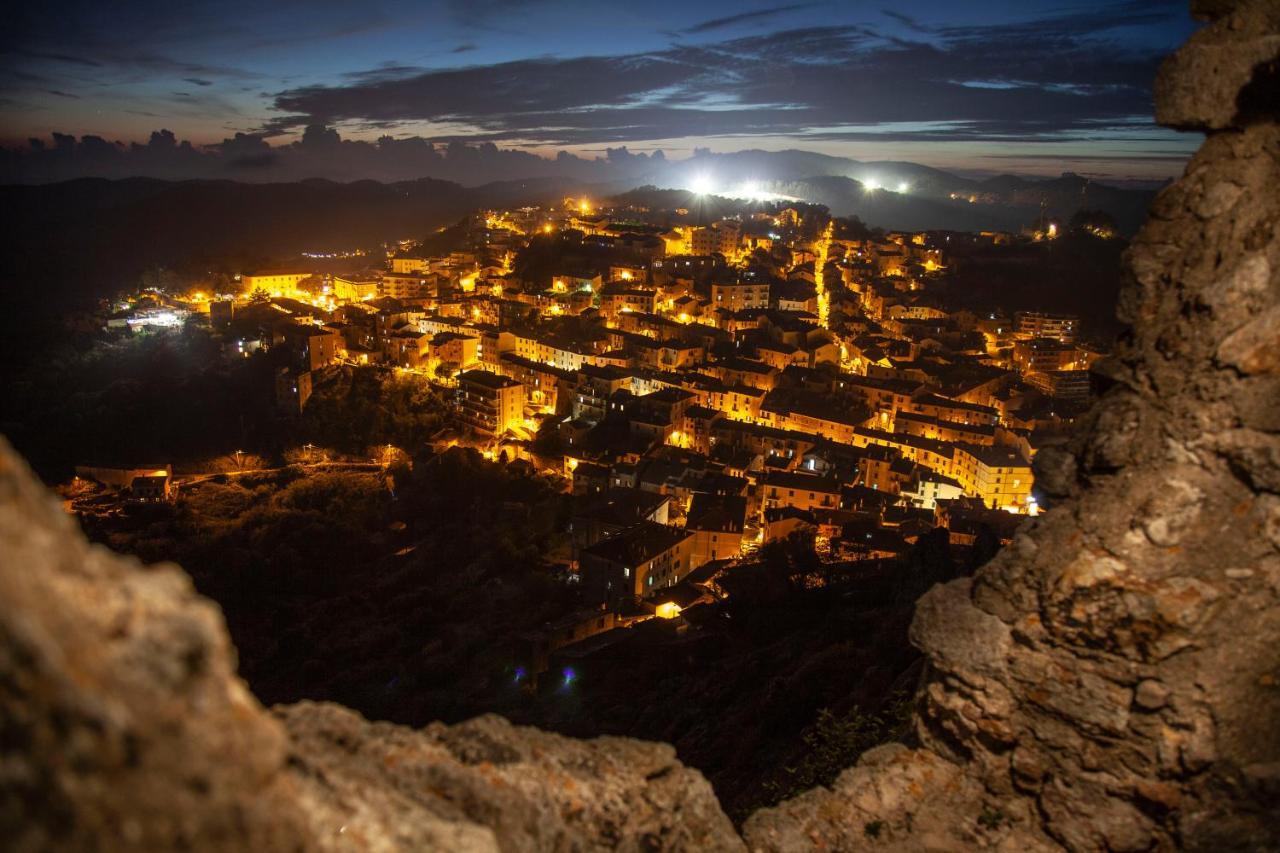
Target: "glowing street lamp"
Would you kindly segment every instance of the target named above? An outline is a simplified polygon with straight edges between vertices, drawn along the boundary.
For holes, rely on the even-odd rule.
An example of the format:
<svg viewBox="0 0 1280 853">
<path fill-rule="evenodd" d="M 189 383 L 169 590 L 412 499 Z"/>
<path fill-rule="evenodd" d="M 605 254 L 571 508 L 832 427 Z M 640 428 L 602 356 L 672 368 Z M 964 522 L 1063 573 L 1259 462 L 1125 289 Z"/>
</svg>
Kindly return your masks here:
<svg viewBox="0 0 1280 853">
<path fill-rule="evenodd" d="M 878 179 L 871 177 L 873 178 L 868 178 L 863 181 L 864 189 L 868 192 L 873 192 L 881 188 L 881 185 Z"/>
<path fill-rule="evenodd" d="M 909 192 L 910 188 L 910 184 L 905 181 L 898 183 L 897 191 L 900 193 L 905 193 Z"/>
</svg>

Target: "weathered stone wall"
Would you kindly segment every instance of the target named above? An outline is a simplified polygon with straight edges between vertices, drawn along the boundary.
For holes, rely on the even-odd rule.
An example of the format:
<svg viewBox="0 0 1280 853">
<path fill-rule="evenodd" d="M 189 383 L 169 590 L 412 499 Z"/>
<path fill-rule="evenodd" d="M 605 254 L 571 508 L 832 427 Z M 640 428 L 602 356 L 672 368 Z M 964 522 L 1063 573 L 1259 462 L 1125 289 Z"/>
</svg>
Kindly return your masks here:
<svg viewBox="0 0 1280 853">
<path fill-rule="evenodd" d="M 1072 445 L 1040 453 L 1039 481 L 1059 504 L 973 579 L 935 588 L 919 603 L 912 635 L 932 664 L 916 713 L 921 749 L 890 745 L 874 750 L 833 785 L 755 814 L 736 835 L 701 775 L 679 765 L 670 746 L 609 738 L 581 742 L 513 726 L 495 717 L 417 731 L 369 722 L 338 706 L 305 703 L 266 712 L 234 676 L 234 656 L 218 609 L 198 596 L 176 566 L 146 567 L 90 546 L 7 446 L 0 442 L 0 838 L 13 849 L 209 849 L 800 850 L 997 848 L 1008 850 L 1280 849 L 1280 125 L 1280 1 L 1203 0 L 1192 7 L 1212 22 L 1166 63 L 1156 87 L 1160 121 L 1209 134 L 1183 179 L 1163 193 L 1128 256 L 1132 276 L 1119 309 L 1134 330 L 1110 365 L 1111 388 Z"/>
</svg>

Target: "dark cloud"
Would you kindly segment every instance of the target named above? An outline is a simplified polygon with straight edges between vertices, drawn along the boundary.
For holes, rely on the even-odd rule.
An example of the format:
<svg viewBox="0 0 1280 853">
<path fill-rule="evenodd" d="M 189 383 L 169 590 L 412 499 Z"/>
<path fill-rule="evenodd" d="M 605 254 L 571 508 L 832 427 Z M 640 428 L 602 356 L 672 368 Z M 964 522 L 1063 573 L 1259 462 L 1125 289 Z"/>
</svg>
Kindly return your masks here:
<svg viewBox="0 0 1280 853">
<path fill-rule="evenodd" d="M 406 77 L 422 73 L 426 70 L 419 66 L 411 66 L 393 62 L 387 62 L 374 69 L 362 71 L 344 72 L 341 76 L 360 85 L 368 85 L 402 79 Z"/>
<path fill-rule="evenodd" d="M 755 22 L 763 19 L 775 17 L 789 12 L 812 7 L 813 3 L 798 3 L 761 10 L 740 13 L 704 21 L 679 31 L 680 33 L 688 35 L 699 34 L 726 28 L 747 22 Z"/>
<path fill-rule="evenodd" d="M 347 85 L 294 88 L 277 94 L 273 104 L 292 118 L 274 120 L 265 128 L 278 131 L 308 123 L 365 122 L 384 127 L 420 122 L 450 123 L 472 140 L 527 141 L 555 145 L 609 143 L 683 137 L 752 134 L 839 138 L 840 128 L 871 129 L 882 126 L 909 139 L 912 125 L 947 128 L 945 132 L 925 129 L 916 138 L 978 137 L 992 133 L 1003 139 L 1047 139 L 1067 133 L 1132 123 L 1132 117 L 1152 114 L 1150 87 L 1160 56 L 1156 50 L 1123 49 L 1107 40 L 1108 32 L 1168 18 L 1169 7 L 1130 2 L 1102 11 L 999 26 L 941 28 L 930 41 L 890 40 L 865 27 L 845 26 L 799 29 L 631 55 L 525 60 L 462 69 L 377 69 L 357 75 Z"/>
<path fill-rule="evenodd" d="M 927 33 L 931 31 L 928 28 L 913 18 L 907 15 L 897 11 L 888 9 L 882 9 L 881 13 L 905 26 L 909 29 L 922 33 Z"/>
<path fill-rule="evenodd" d="M 561 177 L 598 181 L 641 176 L 651 163 L 664 164 L 665 160 L 615 149 L 604 160 L 586 159 L 565 153 L 553 160 L 512 149 L 501 149 L 491 143 L 467 144 L 457 140 L 442 144 L 417 137 L 398 139 L 386 135 L 374 142 L 344 140 L 334 128 L 312 124 L 296 142 L 271 147 L 266 133 L 237 133 L 215 145 L 198 147 L 177 139 L 169 129 L 153 132 L 146 144 L 123 145 L 91 135 L 79 137 L 54 132 L 51 144 L 32 138 L 24 148 L 0 150 L 0 182 L 40 183 L 90 175 L 111 178 L 144 176 L 167 179 L 215 178 L 261 181 L 290 181 L 319 177 L 345 181 L 364 180 L 401 181 L 433 176 L 473 184 L 497 180 Z"/>
<path fill-rule="evenodd" d="M 151 73 L 166 73 L 195 76 L 200 78 L 217 77 L 235 79 L 255 79 L 262 75 L 231 66 L 213 65 L 188 62 L 150 51 L 128 52 L 105 54 L 99 62 L 103 65 L 112 65 L 127 69 L 134 69 Z"/>
<path fill-rule="evenodd" d="M 194 85 L 205 87 L 213 85 L 212 81 L 196 77 L 185 77 L 183 80 Z"/>
<path fill-rule="evenodd" d="M 457 46 L 449 52 L 453 54 L 458 54 L 473 51 L 477 49 L 477 45 L 470 43 L 466 43 Z"/>
</svg>

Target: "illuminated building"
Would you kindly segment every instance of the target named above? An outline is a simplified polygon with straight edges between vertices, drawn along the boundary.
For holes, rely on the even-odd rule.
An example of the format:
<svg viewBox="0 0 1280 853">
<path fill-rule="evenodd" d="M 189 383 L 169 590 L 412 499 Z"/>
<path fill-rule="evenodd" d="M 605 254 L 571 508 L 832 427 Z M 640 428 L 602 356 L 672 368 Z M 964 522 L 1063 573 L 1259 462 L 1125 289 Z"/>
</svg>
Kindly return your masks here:
<svg viewBox="0 0 1280 853">
<path fill-rule="evenodd" d="M 695 255 L 707 255 L 718 254 L 731 257 L 737 254 L 741 238 L 741 223 L 733 220 L 721 220 L 709 226 L 692 229 L 688 237 L 690 252 Z"/>
<path fill-rule="evenodd" d="M 769 307 L 770 295 L 770 284 L 766 281 L 747 281 L 713 283 L 711 287 L 711 302 L 713 307 L 734 312 L 749 309 L 761 309 Z"/>
<path fill-rule="evenodd" d="M 694 535 L 691 531 L 646 521 L 637 524 L 582 550 L 579 559 L 579 566 L 585 587 L 601 600 L 639 599 L 674 585 L 692 570 Z"/>
<path fill-rule="evenodd" d="M 423 273 L 404 274 L 394 273 L 384 273 L 377 284 L 378 296 L 400 299 L 430 299 L 438 296 L 440 291 L 439 276 L 435 274 Z"/>
<path fill-rule="evenodd" d="M 523 423 L 523 413 L 525 394 L 522 384 L 504 376 L 484 370 L 467 370 L 458 375 L 457 407 L 460 419 L 466 425 L 483 435 L 498 436 Z"/>
<path fill-rule="evenodd" d="M 692 557 L 695 568 L 712 560 L 728 559 L 740 556 L 748 500 L 742 496 L 720 495 L 698 493 L 693 496 L 686 519 L 685 529 L 694 532 L 693 553 Z"/>
<path fill-rule="evenodd" d="M 378 295 L 380 277 L 371 275 L 350 275 L 348 276 L 334 276 L 332 284 L 334 294 L 337 299 L 345 301 L 355 302 L 374 298 Z"/>
<path fill-rule="evenodd" d="M 652 314 L 656 306 L 656 291 L 635 286 L 625 281 L 615 281 L 604 285 L 600 292 L 600 309 L 607 321 L 612 322 L 623 312 L 635 312 Z"/>
<path fill-rule="evenodd" d="M 249 293 L 260 291 L 273 295 L 294 295 L 301 283 L 312 277 L 312 272 L 292 270 L 263 270 L 240 275 L 244 292 Z"/>
<path fill-rule="evenodd" d="M 540 362 L 530 360 L 517 355 L 513 351 L 499 355 L 498 371 L 522 384 L 526 390 L 528 403 L 538 409 L 551 413 L 566 414 L 570 411 L 577 374 Z"/>
<path fill-rule="evenodd" d="M 1075 342 L 1079 331 L 1079 317 L 1071 314 L 1056 314 L 1041 312 L 1016 312 L 1015 317 L 1015 332 L 1018 337 L 1026 339 L 1042 338 L 1053 339 L 1063 343 L 1070 344 Z"/>
<path fill-rule="evenodd" d="M 429 357 L 438 362 L 465 369 L 477 362 L 478 358 L 480 339 L 475 336 L 459 332 L 444 331 L 431 337 L 428 349 Z"/>
<path fill-rule="evenodd" d="M 427 271 L 429 264 L 428 260 L 422 257 L 400 255 L 391 259 L 391 271 L 395 274 L 411 275 L 423 273 Z"/>
<path fill-rule="evenodd" d="M 1013 361 L 1019 371 L 1025 374 L 1034 372 L 1045 373 L 1072 369 L 1077 359 L 1077 350 L 1074 345 L 1050 338 L 1034 338 L 1027 340 L 1016 340 L 1013 346 Z"/>
<path fill-rule="evenodd" d="M 1045 394 L 1059 400 L 1075 402 L 1085 402 L 1088 398 L 1092 389 L 1088 370 L 1058 370 L 1050 372 L 1030 372 L 1025 374 L 1023 378 L 1030 385 Z"/>
<path fill-rule="evenodd" d="M 310 325 L 290 325 L 282 327 L 283 338 L 293 352 L 295 361 L 300 370 L 313 371 L 337 361 L 344 342 L 341 335 L 335 330 L 330 328 Z"/>
<path fill-rule="evenodd" d="M 838 480 L 801 472 L 772 470 L 766 473 L 761 481 L 764 509 L 791 507 L 803 510 L 811 510 L 817 508 L 833 509 L 839 507 L 841 486 Z"/>
<path fill-rule="evenodd" d="M 978 497 L 987 508 L 1027 512 L 1033 479 L 1031 466 L 1020 453 L 1010 448 L 999 446 L 990 447 L 958 443 L 954 448 L 953 474 L 967 495 Z"/>
</svg>

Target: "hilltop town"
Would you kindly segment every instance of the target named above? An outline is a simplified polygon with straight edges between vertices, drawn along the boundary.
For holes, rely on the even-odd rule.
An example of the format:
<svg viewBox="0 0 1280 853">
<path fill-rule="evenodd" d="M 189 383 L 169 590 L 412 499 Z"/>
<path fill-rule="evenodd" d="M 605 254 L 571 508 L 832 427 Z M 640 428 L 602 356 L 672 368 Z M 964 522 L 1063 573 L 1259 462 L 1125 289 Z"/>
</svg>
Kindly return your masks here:
<svg viewBox="0 0 1280 853">
<path fill-rule="evenodd" d="M 149 290 L 122 304 L 105 322 L 109 328 L 152 330 L 207 323 L 227 360 L 274 357 L 275 399 L 282 413 L 304 413 L 316 382 L 336 366 L 419 375 L 452 402 L 454 418 L 431 440 L 434 447 L 473 446 L 486 458 L 560 476 L 582 507 L 565 565 L 572 576 L 609 605 L 657 597 L 705 565 L 740 559 L 768 541 L 807 531 L 825 560 L 852 561 L 901 556 L 921 534 L 942 526 L 962 545 L 980 522 L 1007 534 L 1019 517 L 1039 511 L 1030 466 L 1038 445 L 1061 438 L 1090 396 L 1088 365 L 1101 354 L 1082 345 L 1078 316 L 1031 311 L 978 313 L 954 306 L 948 266 L 960 246 L 1054 240 L 1060 225 L 1050 222 L 1025 234 L 871 232 L 856 221 L 832 220 L 823 208 L 777 200 L 722 219 L 689 208 L 601 207 L 582 197 L 555 207 L 483 212 L 442 234 L 447 252 L 408 240 L 387 246 L 385 261 L 360 252 L 315 253 L 294 267 L 243 271 L 220 292 Z M 149 496 L 170 494 L 155 466 L 136 483 Z"/>
<path fill-rule="evenodd" d="M 893 734 L 918 659 L 905 638 L 911 603 L 932 584 L 974 571 L 1044 507 L 1030 467 L 1038 449 L 1066 440 L 1089 403 L 1107 332 L 1090 331 L 1090 317 L 1063 312 L 1061 260 L 1070 253 L 1105 258 L 1119 250 L 1102 220 L 1039 221 L 1021 233 L 884 232 L 787 198 L 734 199 L 660 190 L 477 214 L 423 236 L 374 246 L 319 248 L 268 266 L 184 277 L 160 269 L 78 326 L 75 354 L 39 359 L 18 400 L 25 445 L 60 488 L 91 538 L 147 560 L 178 560 L 224 609 L 248 684 L 267 702 L 327 697 L 375 717 L 415 724 L 491 711 L 570 733 L 670 738 L 740 810 L 778 799 L 795 781 L 778 769 L 813 755 L 848 756 Z M 746 765 L 718 730 L 679 721 L 730 717 L 759 734 L 772 762 Z M 752 670 L 784 681 L 795 701 L 782 707 L 733 674 Z M 858 659 L 838 672 L 824 667 L 836 648 Z M 1010 287 L 1006 269 L 1017 268 L 1030 286 Z M 819 781 L 836 763 L 801 772 Z"/>
</svg>

